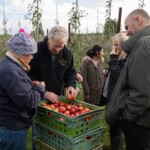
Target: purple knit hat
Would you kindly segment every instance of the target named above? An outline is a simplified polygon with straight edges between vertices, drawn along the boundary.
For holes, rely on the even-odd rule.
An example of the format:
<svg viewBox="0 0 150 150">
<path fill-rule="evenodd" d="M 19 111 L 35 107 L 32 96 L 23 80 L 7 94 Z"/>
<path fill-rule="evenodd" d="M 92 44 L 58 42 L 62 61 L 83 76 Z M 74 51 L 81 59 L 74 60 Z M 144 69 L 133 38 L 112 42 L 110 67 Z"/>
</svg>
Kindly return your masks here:
<svg viewBox="0 0 150 150">
<path fill-rule="evenodd" d="M 37 52 L 37 44 L 35 40 L 30 36 L 32 35 L 27 34 L 22 28 L 21 30 L 20 28 L 19 33 L 15 34 L 12 38 L 7 41 L 8 47 L 9 45 L 9 50 L 15 53 L 20 55 L 24 55 L 33 54 Z"/>
</svg>

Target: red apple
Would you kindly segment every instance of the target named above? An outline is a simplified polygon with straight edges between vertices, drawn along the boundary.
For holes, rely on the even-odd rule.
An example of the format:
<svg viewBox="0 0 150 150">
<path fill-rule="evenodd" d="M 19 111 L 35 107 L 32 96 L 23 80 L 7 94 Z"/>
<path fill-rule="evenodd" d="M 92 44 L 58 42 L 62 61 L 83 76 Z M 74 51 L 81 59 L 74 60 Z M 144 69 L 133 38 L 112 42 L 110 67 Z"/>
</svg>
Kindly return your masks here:
<svg viewBox="0 0 150 150">
<path fill-rule="evenodd" d="M 73 107 L 72 106 L 71 104 L 66 104 L 66 109 L 69 110 Z"/>
<path fill-rule="evenodd" d="M 84 109 L 82 106 L 79 106 L 78 109 L 80 111 Z"/>
<path fill-rule="evenodd" d="M 70 92 L 67 96 L 67 99 L 70 100 L 74 100 L 74 98 L 72 94 Z"/>
<path fill-rule="evenodd" d="M 75 114 L 76 112 L 76 110 L 73 106 L 70 110 L 71 115 L 72 114 Z"/>
<path fill-rule="evenodd" d="M 80 103 L 76 106 L 81 107 L 82 107 L 84 106 Z"/>
<path fill-rule="evenodd" d="M 55 108 L 56 107 L 59 107 L 59 103 L 54 103 Z"/>
<path fill-rule="evenodd" d="M 85 112 L 89 112 L 92 111 L 88 108 L 84 108 Z"/>
<path fill-rule="evenodd" d="M 59 108 L 59 112 L 62 113 L 63 113 L 67 110 L 66 109 L 64 106 L 60 106 Z"/>
<path fill-rule="evenodd" d="M 70 116 L 70 111 L 68 110 L 64 112 L 65 115 Z"/>
</svg>

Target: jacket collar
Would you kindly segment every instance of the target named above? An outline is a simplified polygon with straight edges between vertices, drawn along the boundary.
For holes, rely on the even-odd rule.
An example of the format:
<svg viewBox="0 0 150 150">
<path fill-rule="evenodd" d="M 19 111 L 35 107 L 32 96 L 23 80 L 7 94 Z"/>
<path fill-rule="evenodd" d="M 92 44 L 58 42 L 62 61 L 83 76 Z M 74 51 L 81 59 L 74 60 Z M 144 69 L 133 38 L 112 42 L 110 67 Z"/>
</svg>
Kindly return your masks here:
<svg viewBox="0 0 150 150">
<path fill-rule="evenodd" d="M 6 53 L 6 57 L 7 56 L 12 60 L 18 64 L 21 68 L 27 72 L 29 71 L 30 67 L 30 66 L 24 63 L 21 59 L 16 57 L 14 54 L 9 51 L 7 51 Z"/>
<path fill-rule="evenodd" d="M 150 25 L 147 26 L 138 32 L 136 33 L 128 39 L 128 40 L 121 44 L 121 48 L 127 53 L 130 54 L 128 53 L 132 53 L 131 52 L 138 40 L 146 36 L 150 36 Z"/>
</svg>

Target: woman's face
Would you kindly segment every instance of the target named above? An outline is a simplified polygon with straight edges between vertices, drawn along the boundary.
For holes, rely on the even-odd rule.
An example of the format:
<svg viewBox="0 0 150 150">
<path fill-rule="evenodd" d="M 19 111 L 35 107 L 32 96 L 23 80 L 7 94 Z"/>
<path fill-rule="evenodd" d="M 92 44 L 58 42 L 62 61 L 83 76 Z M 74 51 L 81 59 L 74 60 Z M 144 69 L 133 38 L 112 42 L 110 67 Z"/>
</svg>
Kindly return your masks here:
<svg viewBox="0 0 150 150">
<path fill-rule="evenodd" d="M 104 57 L 104 53 L 103 49 L 99 51 L 98 52 L 97 56 L 101 59 Z"/>
<path fill-rule="evenodd" d="M 113 43 L 113 46 L 115 50 L 118 55 L 120 54 L 122 50 L 119 43 Z"/>
</svg>

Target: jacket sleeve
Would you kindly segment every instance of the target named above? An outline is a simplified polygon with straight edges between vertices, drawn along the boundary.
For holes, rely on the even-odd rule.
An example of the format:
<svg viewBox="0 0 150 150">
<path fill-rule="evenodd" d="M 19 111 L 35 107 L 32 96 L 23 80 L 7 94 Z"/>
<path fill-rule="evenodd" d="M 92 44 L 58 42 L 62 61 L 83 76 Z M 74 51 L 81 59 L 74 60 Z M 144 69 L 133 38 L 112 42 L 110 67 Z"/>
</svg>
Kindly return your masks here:
<svg viewBox="0 0 150 150">
<path fill-rule="evenodd" d="M 83 81 L 82 84 L 84 95 L 89 95 L 90 93 L 87 79 L 88 77 L 87 71 L 88 67 L 88 61 L 87 60 L 83 60 L 81 66 L 81 73 L 83 77 Z"/>
<path fill-rule="evenodd" d="M 9 72 L 9 75 L 4 78 L 6 82 L 3 84 L 3 88 L 7 91 L 7 96 L 8 94 L 14 104 L 22 109 L 29 109 L 36 108 L 39 102 L 43 100 L 44 100 L 45 87 L 41 85 L 37 86 L 33 86 L 32 83 L 32 82 L 25 72 L 24 74 L 19 72 L 15 70 Z"/>
<path fill-rule="evenodd" d="M 119 65 L 118 55 L 113 55 L 115 54 L 111 55 L 110 54 L 109 68 L 110 73 L 111 75 L 111 79 L 115 82 L 116 82 L 120 74 L 121 69 Z"/>
<path fill-rule="evenodd" d="M 150 43 L 148 38 L 146 41 L 144 37 L 143 39 L 139 40 L 134 49 L 136 51 L 133 56 L 129 63 L 130 63 L 130 66 L 128 68 L 128 76 L 129 90 L 129 95 L 126 100 L 126 105 L 122 115 L 122 118 L 131 122 L 137 119 L 143 115 L 145 111 L 149 108 L 150 109 L 150 67 Z"/>
</svg>

